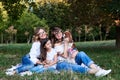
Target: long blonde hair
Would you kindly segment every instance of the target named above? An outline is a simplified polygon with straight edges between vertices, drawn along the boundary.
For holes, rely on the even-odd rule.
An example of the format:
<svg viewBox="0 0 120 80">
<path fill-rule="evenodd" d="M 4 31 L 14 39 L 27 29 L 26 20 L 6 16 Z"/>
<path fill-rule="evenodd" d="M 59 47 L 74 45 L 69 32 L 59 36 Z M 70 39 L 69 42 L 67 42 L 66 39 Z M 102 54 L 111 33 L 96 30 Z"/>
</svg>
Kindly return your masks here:
<svg viewBox="0 0 120 80">
<path fill-rule="evenodd" d="M 39 34 L 38 34 L 40 29 L 44 30 L 46 32 L 44 28 L 42 27 L 37 27 L 34 31 L 34 36 L 33 34 L 32 42 L 39 41 L 41 40 L 39 36 Z"/>
</svg>

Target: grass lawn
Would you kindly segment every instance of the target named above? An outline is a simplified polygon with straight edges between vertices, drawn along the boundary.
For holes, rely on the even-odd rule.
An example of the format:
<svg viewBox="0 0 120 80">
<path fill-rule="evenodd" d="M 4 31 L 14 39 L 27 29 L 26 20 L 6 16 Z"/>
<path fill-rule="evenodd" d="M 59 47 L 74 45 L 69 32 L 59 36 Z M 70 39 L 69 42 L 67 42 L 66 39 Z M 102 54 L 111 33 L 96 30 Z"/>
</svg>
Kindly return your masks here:
<svg viewBox="0 0 120 80">
<path fill-rule="evenodd" d="M 15 65 L 21 61 L 21 57 L 29 52 L 31 45 L 25 44 L 0 44 L 0 80 L 120 80 L 120 60 L 120 49 L 116 48 L 115 47 L 115 41 L 113 40 L 109 40 L 111 41 L 104 41 L 88 42 L 77 42 L 76 44 L 79 51 L 83 51 L 87 53 L 95 62 L 103 68 L 108 69 L 112 69 L 112 71 L 108 76 L 102 77 L 98 77 L 100 78 L 93 76 L 95 75 L 84 74 L 76 73 L 72 73 L 68 71 L 69 72 L 61 72 L 60 74 L 56 74 L 48 72 L 47 72 L 40 74 L 34 74 L 31 76 L 26 76 L 22 77 L 18 75 L 10 76 L 5 75 L 5 71 L 6 69 L 11 67 L 11 65 Z"/>
</svg>

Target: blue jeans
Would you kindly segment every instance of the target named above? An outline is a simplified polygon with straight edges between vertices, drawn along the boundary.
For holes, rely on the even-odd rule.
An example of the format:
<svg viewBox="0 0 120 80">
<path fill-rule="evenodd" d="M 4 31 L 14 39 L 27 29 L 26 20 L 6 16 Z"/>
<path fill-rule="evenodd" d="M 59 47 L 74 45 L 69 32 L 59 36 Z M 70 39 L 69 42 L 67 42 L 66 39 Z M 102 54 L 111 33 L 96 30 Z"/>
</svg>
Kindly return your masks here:
<svg viewBox="0 0 120 80">
<path fill-rule="evenodd" d="M 91 59 L 85 52 L 82 51 L 78 52 L 78 53 L 75 58 L 75 62 L 79 65 L 83 64 L 82 63 L 89 67 L 90 65 L 94 63 Z"/>
<path fill-rule="evenodd" d="M 55 68 L 51 66 L 51 67 L 46 68 L 45 69 L 43 65 L 38 65 L 30 69 L 30 71 L 38 73 L 41 73 L 45 71 L 49 71 L 54 72 L 52 71 L 57 70 Z"/>
<path fill-rule="evenodd" d="M 16 70 L 17 73 L 23 72 L 28 70 L 32 68 L 33 66 L 34 68 L 34 63 L 30 60 L 29 55 L 26 55 L 22 57 L 22 61 L 21 66 L 19 66 Z"/>
<path fill-rule="evenodd" d="M 90 64 L 91 64 L 94 62 L 82 51 L 80 52 L 76 55 L 75 60 L 77 64 L 72 64 L 64 61 L 62 62 L 58 62 L 57 65 L 57 70 L 71 70 L 75 72 L 84 73 L 86 73 L 91 69 L 89 68 Z M 88 67 L 84 67 L 80 65 L 83 63 L 87 66 L 88 66 Z"/>
</svg>

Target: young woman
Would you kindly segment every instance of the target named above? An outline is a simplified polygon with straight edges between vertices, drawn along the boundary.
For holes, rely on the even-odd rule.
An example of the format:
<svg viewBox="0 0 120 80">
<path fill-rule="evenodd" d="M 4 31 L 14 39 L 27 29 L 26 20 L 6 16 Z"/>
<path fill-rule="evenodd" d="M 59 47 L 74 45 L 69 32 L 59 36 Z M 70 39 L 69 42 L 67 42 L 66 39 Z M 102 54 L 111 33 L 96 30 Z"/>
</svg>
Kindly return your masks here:
<svg viewBox="0 0 120 80">
<path fill-rule="evenodd" d="M 30 70 L 33 72 L 40 73 L 46 71 L 46 70 L 51 71 L 57 70 L 56 69 L 57 58 L 57 54 L 55 50 L 55 49 L 52 48 L 52 46 L 51 41 L 47 38 L 42 40 L 41 41 L 41 50 L 40 59 L 43 64 L 44 62 L 43 66 L 40 65 L 35 67 Z"/>
<path fill-rule="evenodd" d="M 51 31 L 52 36 L 51 37 L 52 42 L 53 46 L 57 52 L 59 56 L 58 58 L 57 69 L 60 70 L 71 70 L 76 72 L 83 73 L 95 74 L 95 76 L 104 76 L 110 73 L 112 71 L 110 70 L 105 70 L 99 67 L 95 64 L 94 63 L 93 59 L 92 61 L 91 59 L 85 52 L 81 51 L 80 52 L 76 50 L 75 52 L 74 50 L 74 55 L 72 57 L 76 60 L 74 61 L 78 64 L 71 64 L 71 63 L 67 61 L 68 56 L 68 52 L 66 51 L 68 51 L 68 47 L 69 39 L 67 38 L 63 38 L 63 35 L 65 34 L 63 34 L 61 29 L 58 27 L 54 27 Z M 81 66 L 82 63 L 86 65 L 88 67 L 85 67 Z"/>
<path fill-rule="evenodd" d="M 47 34 L 45 30 L 43 29 L 45 28 L 36 28 L 35 33 L 33 37 L 33 43 L 29 53 L 26 55 L 22 57 L 22 60 L 21 65 L 16 68 L 16 69 L 9 71 L 6 72 L 7 75 L 14 75 L 16 73 L 20 73 L 28 70 L 32 68 L 36 65 L 43 64 L 39 59 L 41 49 L 40 51 L 40 45 L 41 45 L 40 41 L 43 39 L 47 38 Z"/>
</svg>

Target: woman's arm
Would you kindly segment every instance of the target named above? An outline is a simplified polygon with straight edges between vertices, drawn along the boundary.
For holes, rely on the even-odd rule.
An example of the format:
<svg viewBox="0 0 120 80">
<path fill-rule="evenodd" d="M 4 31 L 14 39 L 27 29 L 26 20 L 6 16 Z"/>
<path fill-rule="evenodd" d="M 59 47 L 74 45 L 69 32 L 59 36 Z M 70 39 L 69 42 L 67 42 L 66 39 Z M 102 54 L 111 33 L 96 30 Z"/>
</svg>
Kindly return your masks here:
<svg viewBox="0 0 120 80">
<path fill-rule="evenodd" d="M 40 64 L 44 65 L 47 64 L 43 61 L 44 62 L 38 61 L 37 60 L 36 64 Z"/>
<path fill-rule="evenodd" d="M 64 50 L 63 54 L 59 54 L 59 53 L 58 51 L 58 55 L 63 57 L 66 58 L 68 57 L 68 38 L 65 38 L 64 41 Z"/>
<path fill-rule="evenodd" d="M 64 53 L 63 54 L 66 59 L 68 56 L 68 38 L 65 38 L 64 41 Z"/>
<path fill-rule="evenodd" d="M 38 55 L 40 55 L 40 42 L 34 42 L 32 45 L 32 46 L 29 53 L 30 57 L 30 60 L 35 64 L 36 64 L 38 60 L 39 63 L 39 59 L 37 59 Z"/>
<path fill-rule="evenodd" d="M 54 57 L 53 61 L 46 61 L 46 65 L 44 65 L 44 67 L 48 67 L 53 65 L 57 63 L 57 53 Z"/>
</svg>

